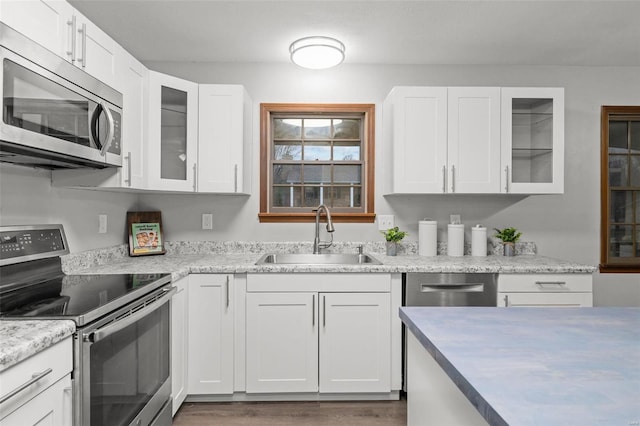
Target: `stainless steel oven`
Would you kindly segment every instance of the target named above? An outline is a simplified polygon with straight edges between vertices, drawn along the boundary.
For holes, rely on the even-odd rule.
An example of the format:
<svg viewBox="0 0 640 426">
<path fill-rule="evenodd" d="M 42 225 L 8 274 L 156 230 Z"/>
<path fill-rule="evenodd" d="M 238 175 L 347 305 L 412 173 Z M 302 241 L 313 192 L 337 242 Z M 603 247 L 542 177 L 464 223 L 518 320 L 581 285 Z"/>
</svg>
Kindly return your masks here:
<svg viewBox="0 0 640 426">
<path fill-rule="evenodd" d="M 85 274 L 69 275 L 62 272 L 60 256 L 69 252 L 62 225 L 0 227 L 0 319 L 67 319 L 75 322 L 73 370 L 72 375 L 72 414 L 74 426 L 158 425 L 171 426 L 170 321 L 171 317 L 170 300 L 175 291 L 171 284 L 171 275 L 159 273 L 141 274 Z"/>
<path fill-rule="evenodd" d="M 2 101 L 2 120 L 0 124 L 0 161 L 51 168 L 64 168 L 87 167 L 99 168 L 121 166 L 122 162 L 121 148 L 122 94 L 113 89 L 7 26 L 0 22 L 0 59 L 2 66 L 0 73 L 0 97 Z"/>
</svg>

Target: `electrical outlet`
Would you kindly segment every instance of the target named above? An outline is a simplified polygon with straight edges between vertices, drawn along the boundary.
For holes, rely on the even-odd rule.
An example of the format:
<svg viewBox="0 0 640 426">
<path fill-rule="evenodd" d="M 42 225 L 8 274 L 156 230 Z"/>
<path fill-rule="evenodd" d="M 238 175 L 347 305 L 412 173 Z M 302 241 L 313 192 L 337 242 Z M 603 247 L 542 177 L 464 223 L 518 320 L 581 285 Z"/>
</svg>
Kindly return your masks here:
<svg viewBox="0 0 640 426">
<path fill-rule="evenodd" d="M 107 215 L 105 214 L 100 214 L 98 218 L 99 218 L 99 227 L 98 232 L 101 233 L 107 233 Z"/>
<path fill-rule="evenodd" d="M 394 215 L 377 215 L 378 227 L 379 230 L 386 230 L 395 226 Z"/>
<path fill-rule="evenodd" d="M 211 230 L 213 227 L 213 215 L 210 213 L 203 213 L 202 216 L 202 229 L 205 230 Z"/>
</svg>

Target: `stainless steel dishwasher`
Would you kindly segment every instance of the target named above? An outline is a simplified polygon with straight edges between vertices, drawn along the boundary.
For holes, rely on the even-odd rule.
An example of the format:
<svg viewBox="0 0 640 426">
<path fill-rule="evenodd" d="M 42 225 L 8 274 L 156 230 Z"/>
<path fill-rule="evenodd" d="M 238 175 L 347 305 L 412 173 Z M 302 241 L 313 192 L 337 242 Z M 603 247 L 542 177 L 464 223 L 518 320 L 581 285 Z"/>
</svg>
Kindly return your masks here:
<svg viewBox="0 0 640 426">
<path fill-rule="evenodd" d="M 497 274 L 487 273 L 405 273 L 403 277 L 403 306 L 424 306 L 441 307 L 464 306 L 497 306 Z M 406 391 L 407 380 L 406 357 L 406 330 L 403 324 L 403 390 Z"/>
</svg>

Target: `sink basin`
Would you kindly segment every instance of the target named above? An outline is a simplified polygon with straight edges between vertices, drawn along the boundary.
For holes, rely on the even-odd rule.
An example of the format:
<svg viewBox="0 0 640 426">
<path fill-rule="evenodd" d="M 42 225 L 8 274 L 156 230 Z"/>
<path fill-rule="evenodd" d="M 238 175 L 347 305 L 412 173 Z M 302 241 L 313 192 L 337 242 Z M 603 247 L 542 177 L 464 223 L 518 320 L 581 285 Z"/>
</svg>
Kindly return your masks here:
<svg viewBox="0 0 640 426">
<path fill-rule="evenodd" d="M 376 265 L 381 265 L 379 261 L 367 254 L 339 253 L 306 254 L 304 253 L 272 253 L 262 256 L 256 263 L 256 265 L 273 264 L 288 264 L 311 265 L 357 265 L 361 264 Z"/>
</svg>

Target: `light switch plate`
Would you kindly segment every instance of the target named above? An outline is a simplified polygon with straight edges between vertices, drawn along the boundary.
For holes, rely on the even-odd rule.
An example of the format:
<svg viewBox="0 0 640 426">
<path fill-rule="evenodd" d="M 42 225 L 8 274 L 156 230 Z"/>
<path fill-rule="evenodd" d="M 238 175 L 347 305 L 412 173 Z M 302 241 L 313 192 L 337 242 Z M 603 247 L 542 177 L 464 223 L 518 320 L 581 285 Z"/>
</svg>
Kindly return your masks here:
<svg viewBox="0 0 640 426">
<path fill-rule="evenodd" d="M 390 228 L 393 228 L 395 225 L 394 215 L 377 215 L 378 226 L 378 230 L 386 230 Z"/>
<path fill-rule="evenodd" d="M 211 230 L 213 227 L 213 215 L 210 213 L 203 213 L 202 216 L 202 229 L 205 230 Z"/>
<path fill-rule="evenodd" d="M 107 233 L 107 215 L 105 214 L 100 214 L 98 218 L 99 218 L 99 227 L 98 232 L 101 233 Z"/>
</svg>

